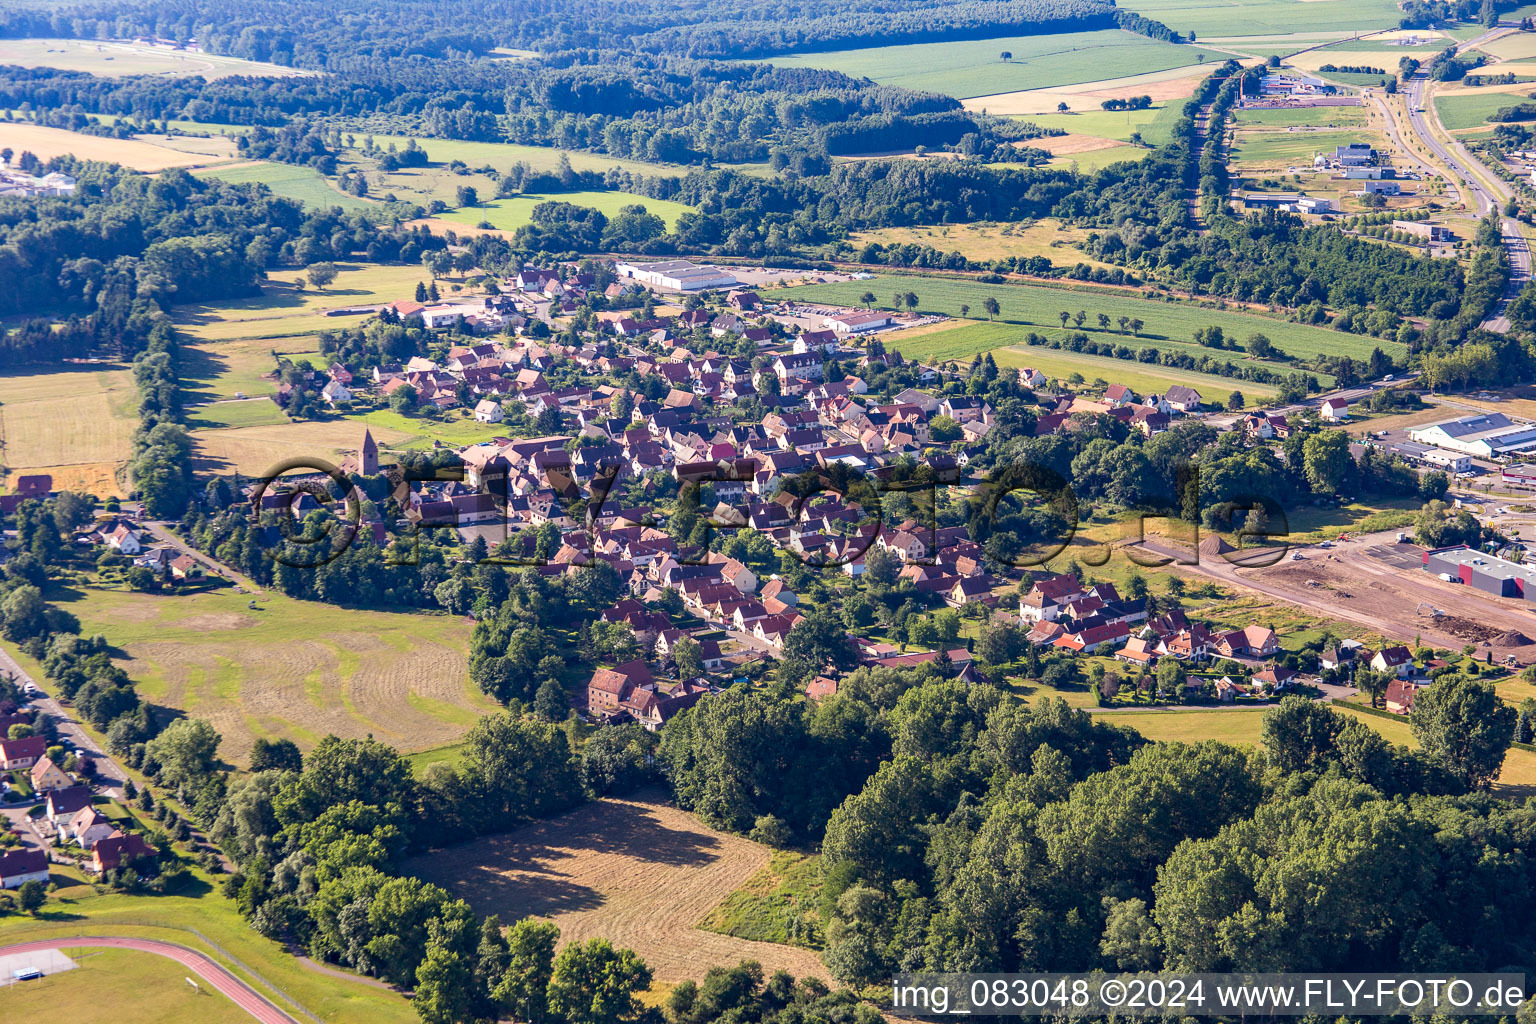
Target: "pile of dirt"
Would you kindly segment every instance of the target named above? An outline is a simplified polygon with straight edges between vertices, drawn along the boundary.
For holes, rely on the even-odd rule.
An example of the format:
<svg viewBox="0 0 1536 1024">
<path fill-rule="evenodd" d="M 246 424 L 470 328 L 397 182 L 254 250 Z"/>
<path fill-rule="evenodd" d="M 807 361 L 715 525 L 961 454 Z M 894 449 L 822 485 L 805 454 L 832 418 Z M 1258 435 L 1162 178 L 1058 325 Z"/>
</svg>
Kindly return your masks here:
<svg viewBox="0 0 1536 1024">
<path fill-rule="evenodd" d="M 1532 644 L 1532 639 L 1518 630 L 1502 630 L 1458 616 L 1444 615 L 1434 619 L 1436 626 L 1463 640 L 1493 647 L 1517 647 Z"/>
<path fill-rule="evenodd" d="M 1211 535 L 1200 541 L 1198 548 L 1200 556 L 1214 557 L 1223 555 L 1234 550 L 1233 546 L 1228 543 L 1218 535 Z"/>
</svg>

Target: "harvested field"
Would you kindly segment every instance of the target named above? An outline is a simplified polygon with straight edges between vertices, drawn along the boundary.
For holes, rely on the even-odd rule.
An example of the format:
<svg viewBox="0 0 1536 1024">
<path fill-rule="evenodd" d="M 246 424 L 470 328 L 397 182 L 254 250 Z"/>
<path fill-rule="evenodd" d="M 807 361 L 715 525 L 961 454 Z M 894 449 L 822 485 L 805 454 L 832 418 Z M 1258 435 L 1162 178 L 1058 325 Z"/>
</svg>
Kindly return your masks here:
<svg viewBox="0 0 1536 1024">
<path fill-rule="evenodd" d="M 19 373 L 0 378 L 0 442 L 4 443 L 2 460 L 9 480 L 23 473 L 52 473 L 56 489 L 85 489 L 102 496 L 121 494 L 113 474 L 127 457 L 137 421 L 135 414 L 137 395 L 130 370 L 89 366 L 42 373 Z"/>
<path fill-rule="evenodd" d="M 466 846 L 405 861 L 401 870 L 445 887 L 469 901 L 479 914 L 498 913 L 505 922 L 531 916 L 552 921 L 560 927 L 562 943 L 605 937 L 618 946 L 634 949 L 664 983 L 700 978 L 711 965 L 731 965 L 743 959 L 757 960 L 767 972 L 783 969 L 798 977 L 830 975 L 814 952 L 794 947 L 740 939 L 700 930 L 697 926 L 718 904 L 769 863 L 771 850 L 754 842 L 707 828 L 691 815 L 653 797 L 597 800 L 562 816 Z"/>
<path fill-rule="evenodd" d="M 81 134 L 61 129 L 21 123 L 0 124 L 0 148 L 10 148 L 19 153 L 29 151 L 43 160 L 65 155 L 73 155 L 81 159 L 114 162 L 138 171 L 157 172 L 166 168 L 195 166 L 218 162 L 218 158 L 183 152 L 133 139 L 118 139 Z"/>
<path fill-rule="evenodd" d="M 1116 147 L 1115 140 L 1089 135 L 1070 133 L 1065 135 L 1048 137 L 1029 141 L 1032 147 L 1044 150 L 1055 156 L 1068 155 Z"/>
<path fill-rule="evenodd" d="M 962 105 L 967 109 L 992 113 L 1000 116 L 1057 112 L 1059 103 L 1065 102 L 1073 110 L 1098 111 L 1104 99 L 1124 99 L 1148 94 L 1157 103 L 1191 97 L 1199 83 L 1211 73 L 1211 67 L 1192 72 L 1187 68 L 1182 67 L 1148 74 L 1117 78 L 1071 86 L 1040 88 L 976 97 L 964 100 Z"/>
<path fill-rule="evenodd" d="M 363 428 L 348 419 L 327 421 L 300 421 L 268 425 L 200 428 L 191 431 L 196 469 L 200 472 L 227 472 L 235 470 L 247 475 L 261 475 L 279 461 L 296 456 L 318 456 L 333 462 L 355 451 L 361 443 Z M 371 426 L 374 437 L 381 446 L 390 446 L 415 436 L 401 431 Z"/>
</svg>

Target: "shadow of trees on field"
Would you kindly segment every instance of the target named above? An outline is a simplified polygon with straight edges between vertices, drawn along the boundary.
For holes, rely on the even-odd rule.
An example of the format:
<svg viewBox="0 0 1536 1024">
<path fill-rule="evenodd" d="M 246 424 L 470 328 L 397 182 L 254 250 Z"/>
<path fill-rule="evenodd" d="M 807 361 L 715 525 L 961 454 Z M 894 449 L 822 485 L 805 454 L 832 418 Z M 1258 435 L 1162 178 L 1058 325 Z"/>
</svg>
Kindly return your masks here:
<svg viewBox="0 0 1536 1024">
<path fill-rule="evenodd" d="M 576 858 L 611 857 L 634 863 L 619 868 L 642 874 L 651 869 L 703 867 L 720 857 L 720 839 L 702 832 L 670 827 L 656 816 L 662 794 L 656 793 L 656 803 L 612 799 L 593 802 L 557 818 L 412 859 L 402 865 L 404 873 L 415 874 L 447 888 L 474 903 L 481 912 L 498 912 L 506 922 L 528 916 L 547 916 L 596 908 L 606 902 L 606 893 L 576 878 L 594 874 L 576 863 Z M 615 865 L 608 865 L 594 873 L 609 874 Z"/>
</svg>

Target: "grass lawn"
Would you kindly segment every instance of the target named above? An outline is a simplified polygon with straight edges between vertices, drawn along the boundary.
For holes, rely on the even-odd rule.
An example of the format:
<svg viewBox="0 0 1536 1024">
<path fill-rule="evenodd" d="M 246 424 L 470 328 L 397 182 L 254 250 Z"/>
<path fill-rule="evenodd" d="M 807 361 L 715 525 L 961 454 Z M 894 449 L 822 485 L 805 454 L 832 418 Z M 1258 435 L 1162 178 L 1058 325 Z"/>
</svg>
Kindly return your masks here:
<svg viewBox="0 0 1536 1024">
<path fill-rule="evenodd" d="M 1249 313 L 1203 307 L 1187 302 L 1150 300 L 1133 293 L 1021 284 L 989 284 L 972 279 L 892 275 L 881 275 L 872 280 L 799 286 L 774 292 L 776 296 L 856 306 L 866 291 L 875 294 L 877 306 L 889 302 L 893 288 L 916 293 L 919 309 L 958 317 L 962 302 L 978 315 L 987 296 L 996 298 L 1001 308 L 997 322 L 1033 328 L 1048 338 L 1063 334 L 1059 311 L 1088 311 L 1083 331 L 1095 341 L 1110 340 L 1137 348 L 1186 346 L 1196 353 L 1218 354 L 1236 360 L 1243 358 L 1242 352 L 1217 352 L 1194 345 L 1191 339 L 1196 328 L 1220 325 L 1227 336 L 1242 340 L 1255 332 L 1263 333 L 1285 354 L 1305 359 L 1324 354 L 1342 354 L 1365 360 L 1376 345 L 1397 356 L 1403 349 L 1395 342 L 1353 335 Z M 1145 321 L 1140 338 L 1119 334 L 1117 322 L 1107 331 L 1098 331 L 1096 319 L 1098 312 L 1117 318 L 1122 315 Z"/>
<path fill-rule="evenodd" d="M 109 366 L 78 366 L 50 372 L 10 371 L 0 379 L 0 438 L 4 441 L 3 458 L 7 481 L 22 473 L 50 473 L 56 489 L 84 490 L 103 496 L 122 494 L 113 475 L 129 454 L 132 435 L 138 424 L 136 413 L 138 398 L 130 370 Z"/>
<path fill-rule="evenodd" d="M 1072 133 L 1130 142 L 1133 134 L 1139 132 L 1143 141 L 1151 145 L 1160 145 L 1170 140 L 1172 127 L 1181 115 L 1183 102 L 1169 102 L 1155 105 L 1142 110 L 1125 111 L 1085 110 L 1081 112 L 1061 114 L 1020 115 L 1018 119 L 1047 128 L 1058 128 Z"/>
<path fill-rule="evenodd" d="M 1528 101 L 1522 93 L 1467 92 L 1448 95 L 1436 95 L 1433 101 L 1438 115 L 1447 130 L 1459 130 L 1479 127 L 1487 123 L 1492 115 L 1502 108 L 1513 106 Z"/>
<path fill-rule="evenodd" d="M 179 894 L 159 896 L 96 893 L 89 886 L 70 887 L 52 895 L 37 919 L 11 915 L 0 917 L 0 945 L 82 934 L 136 937 L 183 944 L 206 954 L 298 1018 L 292 1002 L 322 1020 L 342 1024 L 411 1024 L 418 1019 L 407 1000 L 384 987 L 312 970 L 251 928 L 238 914 L 232 902 L 217 893 L 218 880 L 194 868 L 192 881 Z M 173 992 L 127 994 L 121 999 L 111 998 L 119 983 L 109 982 L 106 971 L 91 972 L 94 1012 L 67 1012 L 77 999 L 62 983 L 77 971 L 40 984 L 54 985 L 59 999 L 47 1003 L 49 1009 L 65 1009 L 69 1020 L 111 1020 L 140 1021 L 220 1020 L 214 996 L 195 997 L 196 1016 L 186 1014 L 184 970 L 175 969 Z M 147 978 L 153 966 L 139 967 L 136 962 L 122 964 L 129 973 L 122 985 Z M 8 1008 L 36 983 L 6 989 L 0 999 Z M 167 1012 L 153 1016 L 135 1017 L 135 1006 L 155 1007 L 163 995 Z M 124 951 L 123 955 L 174 966 L 161 957 Z M 87 970 L 95 958 L 84 959 Z"/>
<path fill-rule="evenodd" d="M 1256 125 L 1270 127 L 1307 126 L 1314 127 L 1339 127 L 1364 125 L 1367 119 L 1364 109 L 1359 107 L 1319 107 L 1315 108 L 1245 109 L 1237 112 L 1236 125 Z"/>
<path fill-rule="evenodd" d="M 366 424 L 377 436 L 381 429 L 386 433 L 415 434 L 412 440 L 401 442 L 400 447 L 415 447 L 430 444 L 433 440 L 457 447 L 475 444 L 499 436 L 507 436 L 507 429 L 499 425 L 477 423 L 468 410 L 451 410 L 447 420 L 425 416 L 406 416 L 387 409 L 376 409 L 354 414 L 348 417 L 350 421 Z"/>
<path fill-rule="evenodd" d="M 254 738 L 292 738 L 307 750 L 329 732 L 345 737 L 373 736 L 404 751 L 427 749 L 455 742 L 479 717 L 497 709 L 469 680 L 464 656 L 470 627 L 461 619 L 444 615 L 350 609 L 267 594 L 251 610 L 248 596 L 225 591 L 190 595 L 164 596 L 91 589 L 61 591 L 55 599 L 81 620 L 82 633 L 106 635 L 145 699 L 210 721 L 225 738 L 219 754 L 232 763 L 243 763 Z"/>
<path fill-rule="evenodd" d="M 1310 165 L 1314 156 L 1319 152 L 1330 153 L 1338 146 L 1356 142 L 1370 142 L 1379 149 L 1387 148 L 1385 139 L 1375 132 L 1355 131 L 1320 131 L 1314 132 L 1258 131 L 1238 131 L 1232 154 L 1232 162 L 1236 165 L 1252 167 L 1286 167 L 1299 164 Z"/>
<path fill-rule="evenodd" d="M 196 1020 L 203 1024 L 247 1024 L 251 1016 L 204 982 L 197 990 L 187 983 L 188 969 L 167 958 L 155 954 L 119 948 L 68 947 L 61 951 L 79 964 L 76 969 L 5 989 L 6 1012 L 17 1019 L 38 1018 L 45 1015 L 64 1014 L 66 1020 L 95 1021 L 104 1007 L 112 1007 L 115 1024 L 153 1024 L 174 1020 Z"/>
<path fill-rule="evenodd" d="M 263 161 L 220 168 L 211 168 L 200 173 L 205 176 L 236 183 L 258 183 L 266 185 L 275 195 L 296 200 L 308 205 L 321 208 L 340 207 L 346 210 L 381 210 L 380 204 L 353 196 L 333 187 L 326 178 L 313 168 L 277 162 Z M 205 162 L 205 158 L 194 158 Z"/>
<path fill-rule="evenodd" d="M 822 880 L 819 855 L 780 850 L 773 853 L 768 864 L 713 909 L 698 925 L 703 930 L 750 940 L 821 948 L 819 929 L 813 933 L 807 926 L 817 927 L 820 923 L 817 907 Z"/>
<path fill-rule="evenodd" d="M 912 244 L 932 247 L 944 252 L 958 251 L 972 260 L 987 260 L 1018 256 L 1046 256 L 1054 265 L 1070 267 L 1082 262 L 1097 266 L 1109 266 L 1075 248 L 1090 233 L 1087 229 L 1066 226 L 1053 219 L 1013 223 L 990 223 L 920 225 L 874 229 L 855 233 L 850 240 L 858 248 L 872 241 L 887 246 Z"/>
<path fill-rule="evenodd" d="M 1117 29 L 945 42 L 920 43 L 790 55 L 770 59 L 777 66 L 824 68 L 905 88 L 939 92 L 963 98 L 1098 81 L 1107 77 L 1124 77 L 1198 64 L 1199 48 L 1178 46 Z M 999 56 L 1004 50 L 1013 54 L 1013 59 L 1004 63 Z"/>
<path fill-rule="evenodd" d="M 189 412 L 186 422 L 189 427 L 236 427 L 285 424 L 291 421 L 274 402 L 267 398 L 250 399 L 218 402 L 194 408 Z"/>
<path fill-rule="evenodd" d="M 193 337 L 210 340 L 285 338 L 354 326 L 361 320 L 356 317 L 327 317 L 322 311 L 356 305 L 373 305 L 413 297 L 416 284 L 430 277 L 420 264 L 403 265 L 342 263 L 337 279 L 323 291 L 308 286 L 302 291 L 293 288 L 294 280 L 305 272 L 301 269 L 291 268 L 271 271 L 260 296 L 174 307 L 173 319 L 177 326 Z M 454 298 L 449 282 L 439 282 L 445 299 Z"/>
<path fill-rule="evenodd" d="M 610 218 L 618 214 L 623 207 L 636 204 L 644 206 L 648 212 L 662 217 L 669 229 L 675 227 L 679 215 L 697 209 L 685 204 L 652 198 L 620 191 L 577 191 L 567 193 L 527 194 L 509 198 L 486 201 L 475 207 L 461 208 L 441 213 L 441 218 L 475 226 L 487 221 L 494 228 L 511 231 L 531 222 L 531 213 L 535 206 L 545 201 L 557 201 L 598 210 Z"/>
<path fill-rule="evenodd" d="M 275 393 L 277 386 L 274 381 L 262 378 L 276 366 L 275 354 L 297 362 L 319 367 L 329 366 L 329 361 L 318 352 L 318 340 L 310 334 L 284 338 L 219 341 L 193 340 L 182 349 L 183 387 L 190 402 L 232 399 L 238 395 L 263 396 Z"/>
</svg>

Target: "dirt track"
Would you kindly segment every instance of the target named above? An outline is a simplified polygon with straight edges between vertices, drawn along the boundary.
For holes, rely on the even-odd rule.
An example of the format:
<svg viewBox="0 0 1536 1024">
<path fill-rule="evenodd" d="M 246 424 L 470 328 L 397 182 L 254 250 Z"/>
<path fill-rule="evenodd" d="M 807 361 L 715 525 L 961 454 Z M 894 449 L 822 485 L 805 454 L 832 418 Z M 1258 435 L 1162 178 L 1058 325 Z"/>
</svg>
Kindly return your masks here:
<svg viewBox="0 0 1536 1024">
<path fill-rule="evenodd" d="M 1373 633 L 1410 642 L 1417 636 L 1435 647 L 1458 649 L 1469 643 L 1491 650 L 1498 661 L 1511 654 L 1522 664 L 1536 663 L 1536 617 L 1517 600 L 1497 598 L 1463 585 L 1446 583 L 1420 569 L 1421 547 L 1395 543 L 1395 532 L 1384 532 L 1337 542 L 1332 549 L 1302 547 L 1303 560 L 1286 559 L 1266 568 L 1247 569 L 1234 567 L 1221 558 L 1202 558 L 1199 566 L 1185 569 L 1301 607 L 1320 616 L 1357 623 Z"/>
</svg>

